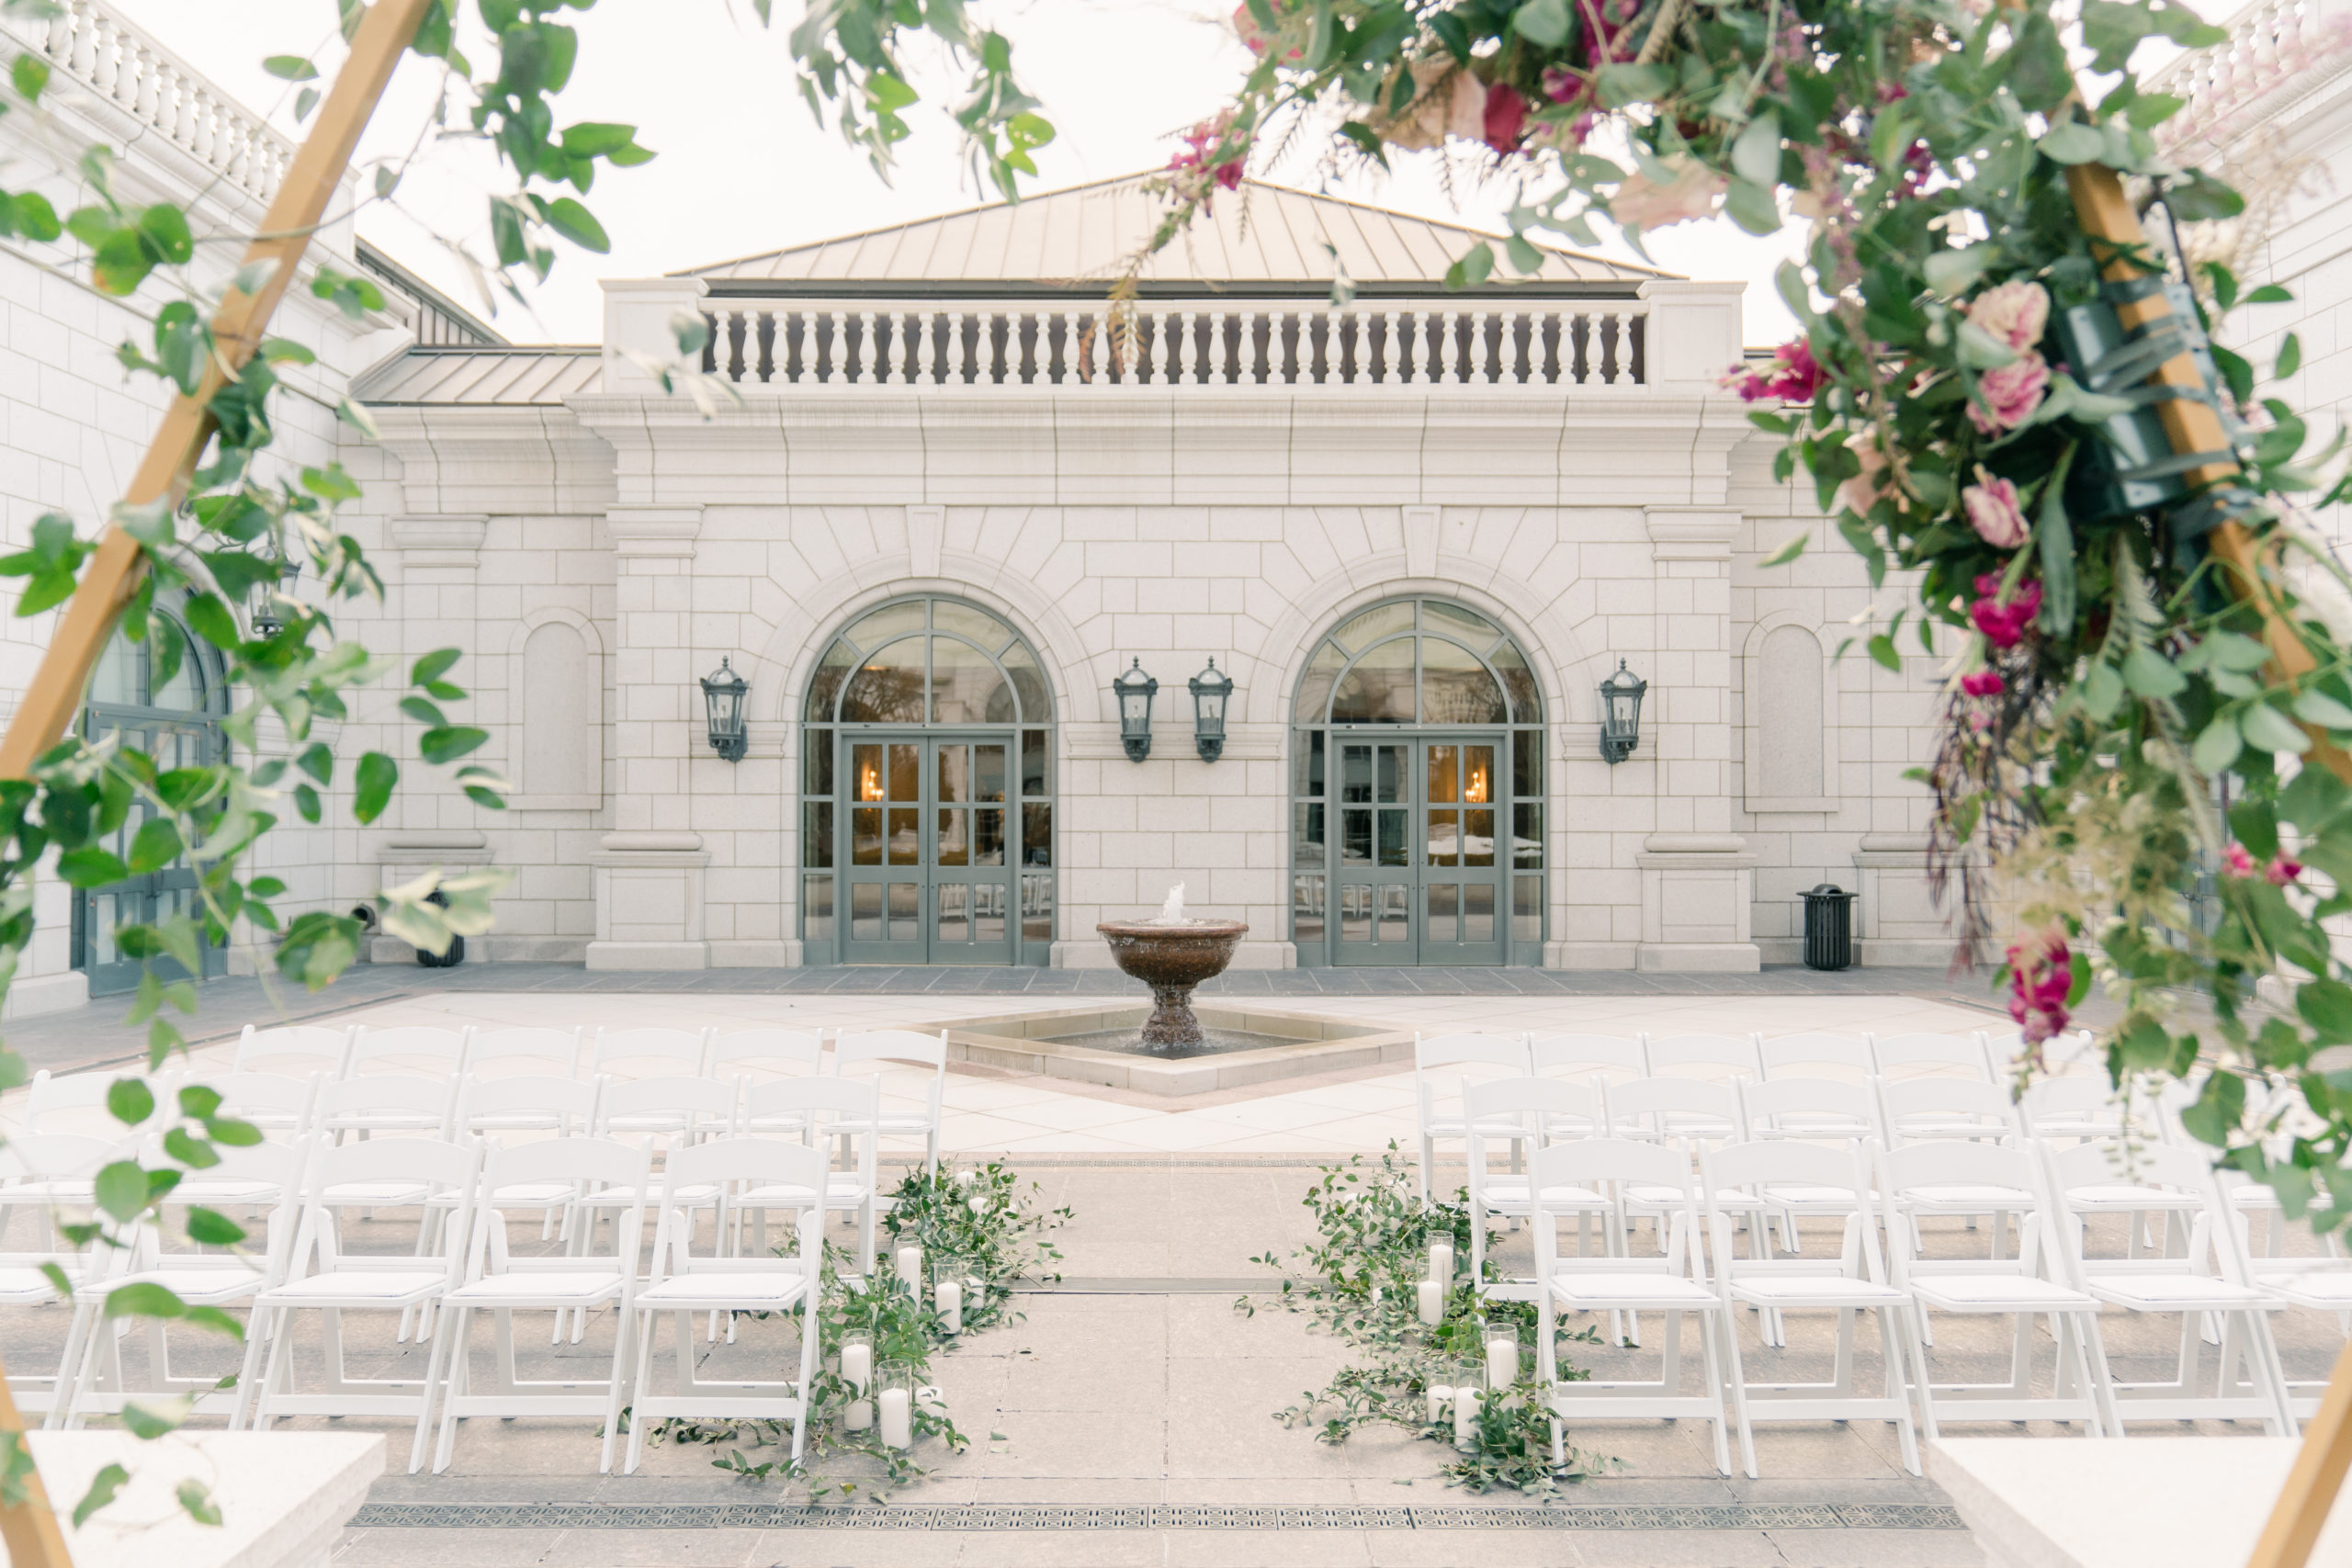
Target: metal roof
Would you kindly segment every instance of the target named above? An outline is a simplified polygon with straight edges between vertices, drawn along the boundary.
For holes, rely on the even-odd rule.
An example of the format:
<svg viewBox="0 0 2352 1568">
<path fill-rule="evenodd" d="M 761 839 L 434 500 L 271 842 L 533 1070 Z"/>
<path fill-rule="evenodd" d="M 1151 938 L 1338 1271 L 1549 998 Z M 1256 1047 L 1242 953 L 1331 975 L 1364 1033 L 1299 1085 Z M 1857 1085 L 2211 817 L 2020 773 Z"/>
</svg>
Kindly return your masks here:
<svg viewBox="0 0 2352 1568">
<path fill-rule="evenodd" d="M 544 345 L 528 347 L 438 346 L 414 348 L 363 378 L 352 390 L 356 401 L 375 405 L 559 405 L 569 394 L 598 391 L 601 385 L 601 350 L 595 346 Z"/>
<path fill-rule="evenodd" d="M 1101 288 L 1142 244 L 1163 212 L 1163 199 L 1141 188 L 1147 175 L 1136 175 L 1076 186 L 729 261 L 674 274 L 708 279 L 715 293 L 801 294 L 886 291 L 895 295 L 960 293 L 1002 298 L 1020 288 Z M 1372 292 L 1428 291 L 1474 243 L 1501 236 L 1337 197 L 1248 179 L 1241 189 L 1219 194 L 1210 213 L 1149 261 L 1141 276 L 1147 294 L 1222 290 L 1326 292 L 1337 263 L 1354 285 Z M 1546 248 L 1542 273 L 1507 287 L 1618 293 L 1646 278 L 1679 276 L 1574 251 Z"/>
</svg>

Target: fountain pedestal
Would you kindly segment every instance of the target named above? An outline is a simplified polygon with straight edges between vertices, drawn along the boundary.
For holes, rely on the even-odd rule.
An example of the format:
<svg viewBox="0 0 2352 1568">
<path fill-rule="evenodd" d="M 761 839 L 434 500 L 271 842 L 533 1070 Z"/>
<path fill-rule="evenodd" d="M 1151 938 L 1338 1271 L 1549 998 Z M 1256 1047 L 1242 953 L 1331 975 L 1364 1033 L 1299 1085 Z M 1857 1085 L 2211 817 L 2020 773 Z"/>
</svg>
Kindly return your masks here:
<svg viewBox="0 0 2352 1568">
<path fill-rule="evenodd" d="M 1223 971 L 1230 962 L 1239 940 L 1250 929 L 1240 921 L 1200 920 L 1172 923 L 1148 921 L 1100 923 L 1097 928 L 1120 969 L 1152 987 L 1156 1007 L 1140 1032 L 1145 1047 L 1196 1046 L 1203 1042 L 1203 1031 L 1189 1003 L 1195 986 Z"/>
</svg>

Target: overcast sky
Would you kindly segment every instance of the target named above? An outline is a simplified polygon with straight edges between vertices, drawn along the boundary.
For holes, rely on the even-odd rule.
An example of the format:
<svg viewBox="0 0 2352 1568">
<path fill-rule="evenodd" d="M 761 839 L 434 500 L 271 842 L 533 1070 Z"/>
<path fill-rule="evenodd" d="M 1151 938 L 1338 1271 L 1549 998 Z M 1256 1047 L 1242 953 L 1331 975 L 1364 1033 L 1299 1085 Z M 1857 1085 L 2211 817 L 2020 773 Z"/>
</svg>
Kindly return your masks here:
<svg viewBox="0 0 2352 1568">
<path fill-rule="evenodd" d="M 945 109 L 961 80 L 944 62 L 918 75 L 925 97 L 888 186 L 833 131 L 818 130 L 796 88 L 783 32 L 799 0 L 776 0 L 777 29 L 762 29 L 745 0 L 607 0 L 591 12 L 571 14 L 582 32 L 582 63 L 559 105 L 560 120 L 628 120 L 660 154 L 651 164 L 602 176 L 588 201 L 614 240 L 609 256 L 567 247 L 527 315 L 505 301 L 495 323 L 515 340 L 594 341 L 600 333 L 599 277 L 652 276 L 720 259 L 929 216 L 989 198 L 970 186 Z M 974 8 L 1014 40 L 1017 67 L 1060 134 L 1039 156 L 1039 190 L 1164 165 L 1179 131 L 1214 110 L 1247 69 L 1249 55 L 1200 0 L 997 0 Z M 333 43 L 331 0 L 110 0 L 169 47 L 254 109 L 277 105 L 277 123 L 292 130 L 286 87 L 259 68 L 266 55 L 326 51 Z M 470 305 L 477 298 L 435 230 L 488 254 L 482 197 L 498 176 L 476 148 L 445 147 L 414 170 L 398 196 L 406 212 L 368 208 L 359 227 L 372 240 Z M 1652 237 L 1656 264 L 1704 277 L 1746 278 L 1748 342 L 1778 342 L 1791 327 L 1769 278 L 1792 243 L 1786 235 L 1759 242 L 1721 223 L 1686 226 Z M 1338 193 L 1437 219 L 1495 229 L 1510 201 L 1508 186 L 1443 188 L 1432 154 L 1416 154 L 1393 176 L 1332 186 Z M 417 137 L 433 88 L 422 62 L 406 62 L 362 147 L 362 157 L 396 155 Z M 1266 175 L 1295 185 L 1320 185 L 1316 157 L 1304 152 Z"/>
</svg>

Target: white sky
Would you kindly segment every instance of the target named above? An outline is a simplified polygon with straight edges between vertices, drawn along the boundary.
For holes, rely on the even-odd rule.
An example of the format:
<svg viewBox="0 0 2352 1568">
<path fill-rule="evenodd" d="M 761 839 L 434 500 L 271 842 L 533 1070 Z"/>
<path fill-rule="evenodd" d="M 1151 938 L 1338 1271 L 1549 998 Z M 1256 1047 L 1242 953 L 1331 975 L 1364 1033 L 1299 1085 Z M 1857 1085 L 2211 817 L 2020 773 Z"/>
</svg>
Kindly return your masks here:
<svg viewBox="0 0 2352 1568">
<path fill-rule="evenodd" d="M 558 105 L 559 121 L 630 121 L 660 156 L 648 164 L 602 175 L 587 200 L 614 240 L 611 254 L 598 257 L 559 243 L 560 262 L 526 314 L 503 301 L 495 323 L 516 340 L 594 341 L 600 333 L 599 277 L 650 276 L 728 257 L 922 218 L 990 197 L 966 183 L 956 128 L 944 114 L 963 78 L 944 63 L 917 76 L 926 101 L 910 111 L 916 133 L 901 146 L 893 185 L 886 186 L 834 132 L 817 129 L 797 93 L 783 33 L 800 14 L 800 0 L 776 0 L 777 28 L 762 29 L 745 0 L 610 0 L 569 17 L 582 30 L 581 66 Z M 1164 164 L 1181 130 L 1217 108 L 1250 60 L 1204 0 L 981 0 L 973 10 L 1014 40 L 1016 66 L 1060 134 L 1039 156 L 1041 190 Z M 109 0 L 252 108 L 278 106 L 277 123 L 292 130 L 286 87 L 259 68 L 265 55 L 322 51 L 333 39 L 330 0 Z M 446 145 L 412 174 L 399 196 L 414 215 L 371 207 L 359 219 L 368 237 L 471 306 L 479 298 L 427 225 L 437 225 L 488 255 L 482 193 L 500 181 L 479 148 Z M 1702 277 L 1747 279 L 1747 341 L 1776 343 L 1792 331 L 1770 276 L 1795 244 L 1795 229 L 1758 241 L 1722 220 L 1667 230 L 1648 241 L 1655 264 Z M 1396 175 L 1333 187 L 1338 193 L 1441 220 L 1499 229 L 1510 187 L 1459 188 L 1450 203 L 1430 152 L 1402 159 Z M 421 62 L 406 62 L 361 149 L 361 157 L 395 155 L 417 136 L 433 88 Z M 1314 186 L 1317 147 L 1259 175 Z"/>
</svg>

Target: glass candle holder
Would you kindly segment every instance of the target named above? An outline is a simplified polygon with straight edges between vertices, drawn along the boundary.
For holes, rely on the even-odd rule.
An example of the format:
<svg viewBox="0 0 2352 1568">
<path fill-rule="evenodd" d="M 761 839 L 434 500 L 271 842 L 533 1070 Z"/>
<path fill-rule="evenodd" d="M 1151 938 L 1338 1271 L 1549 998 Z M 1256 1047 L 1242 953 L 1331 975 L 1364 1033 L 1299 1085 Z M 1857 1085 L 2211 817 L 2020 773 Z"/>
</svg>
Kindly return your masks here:
<svg viewBox="0 0 2352 1568">
<path fill-rule="evenodd" d="M 1481 1325 L 1481 1338 L 1485 1369 L 1485 1382 L 1490 1396 L 1498 1398 L 1507 1397 L 1519 1382 L 1521 1365 L 1520 1332 L 1516 1325 L 1487 1323 Z"/>
<path fill-rule="evenodd" d="M 964 1259 L 956 1255 L 940 1255 L 934 1258 L 933 1272 L 933 1305 L 945 1332 L 954 1335 L 962 1333 L 964 1309 L 970 1289 L 970 1281 Z"/>
<path fill-rule="evenodd" d="M 905 1363 L 890 1363 L 878 1370 L 876 1378 L 877 1393 L 876 1400 L 880 1439 L 886 1446 L 901 1450 L 912 1447 L 914 1398 L 917 1386 L 912 1368 Z"/>
<path fill-rule="evenodd" d="M 1435 1426 L 1451 1420 L 1454 1392 L 1451 1380 L 1454 1374 L 1453 1363 L 1442 1356 L 1424 1359 L 1420 1369 L 1424 1388 L 1425 1419 L 1428 1424 Z"/>
<path fill-rule="evenodd" d="M 847 1431 L 863 1431 L 874 1426 L 875 1409 L 872 1397 L 874 1382 L 874 1358 L 871 1336 L 862 1331 L 844 1335 L 840 1352 L 840 1375 L 852 1391 L 844 1414 L 843 1426 Z"/>
<path fill-rule="evenodd" d="M 1453 1403 L 1452 1406 L 1453 1425 L 1455 1446 L 1464 1451 L 1475 1450 L 1478 1445 L 1478 1419 L 1485 1370 L 1479 1359 L 1466 1359 L 1452 1363 Z"/>
</svg>

